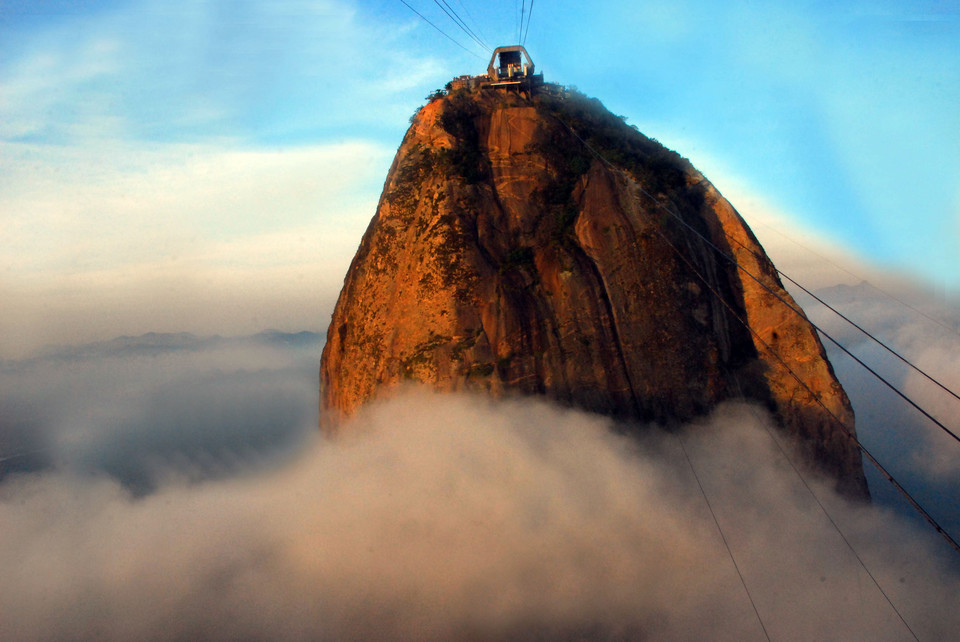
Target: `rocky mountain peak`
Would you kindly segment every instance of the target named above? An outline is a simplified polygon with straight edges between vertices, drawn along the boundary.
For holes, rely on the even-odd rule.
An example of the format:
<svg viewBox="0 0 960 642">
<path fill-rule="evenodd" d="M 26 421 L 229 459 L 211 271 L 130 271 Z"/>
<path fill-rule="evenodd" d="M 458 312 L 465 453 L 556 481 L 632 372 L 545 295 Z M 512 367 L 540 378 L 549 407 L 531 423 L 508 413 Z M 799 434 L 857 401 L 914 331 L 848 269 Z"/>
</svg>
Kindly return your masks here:
<svg viewBox="0 0 960 642">
<path fill-rule="evenodd" d="M 481 391 L 494 395 L 542 395 L 562 403 L 635 422 L 673 424 L 704 414 L 724 400 L 744 397 L 765 404 L 814 461 L 836 477 L 840 488 L 852 496 L 867 496 L 859 453 L 835 418 L 853 431 L 853 411 L 810 324 L 783 304 L 793 302 L 753 234 L 735 210 L 689 162 L 624 123 L 595 100 L 558 88 L 529 96 L 483 87 L 436 96 L 416 114 L 390 169 L 377 210 L 352 263 L 330 323 L 321 364 L 321 424 L 332 433 L 362 405 L 410 381 L 445 391 Z M 716 251 L 734 258 L 756 281 Z"/>
</svg>

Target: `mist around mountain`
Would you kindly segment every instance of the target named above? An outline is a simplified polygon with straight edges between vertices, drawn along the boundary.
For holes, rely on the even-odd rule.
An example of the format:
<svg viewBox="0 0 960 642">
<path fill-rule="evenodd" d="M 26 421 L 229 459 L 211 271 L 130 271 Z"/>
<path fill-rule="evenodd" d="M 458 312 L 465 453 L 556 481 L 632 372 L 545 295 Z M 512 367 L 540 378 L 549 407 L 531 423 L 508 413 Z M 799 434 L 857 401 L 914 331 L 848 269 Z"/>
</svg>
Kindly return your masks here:
<svg viewBox="0 0 960 642">
<path fill-rule="evenodd" d="M 316 364 L 323 336 L 278 334 L 238 339 L 156 335 L 52 351 L 30 360 L 0 363 L 0 413 L 4 475 L 0 483 L 0 614 L 5 639 L 336 639 L 363 637 L 646 637 L 650 639 L 764 639 L 679 445 L 682 439 L 772 639 L 909 639 L 909 634 L 805 489 L 771 437 L 772 423 L 758 407 L 727 403 L 691 430 L 626 440 L 612 420 L 534 400 L 498 402 L 460 395 L 438 396 L 418 390 L 360 413 L 351 437 L 327 442 L 316 432 Z M 868 470 L 873 506 L 850 506 L 813 478 L 809 483 L 920 639 L 949 639 L 960 625 L 954 603 L 960 587 L 960 566 L 955 555 Z M 937 516 L 955 524 L 957 452 L 903 410 L 835 355 L 833 361 L 857 411 L 860 435 L 896 474 L 926 485 L 922 500 L 939 499 Z M 950 333 L 883 297 L 853 297 L 856 313 L 892 332 L 905 352 L 949 377 L 960 355 Z M 811 303 L 802 301 L 816 322 L 831 325 Z M 28 458 L 7 459 L 13 451 L 31 451 Z M 958 321 L 955 310 L 937 319 Z M 924 403 L 940 399 L 927 390 Z"/>
<path fill-rule="evenodd" d="M 942 525 L 951 533 L 960 533 L 960 443 L 924 417 L 830 341 L 823 339 L 832 364 L 854 407 L 861 441 L 882 462 L 890 462 L 891 472 L 930 510 L 942 520 Z M 943 297 L 937 297 L 919 288 L 885 287 L 882 291 L 864 281 L 853 285 L 842 284 L 817 290 L 814 294 L 840 311 L 948 389 L 960 395 L 960 305 Z M 795 296 L 812 321 L 897 388 L 956 434 L 960 434 L 960 402 L 927 378 L 807 295 L 795 291 Z M 871 466 L 865 467 L 874 501 L 894 506 L 913 520 L 914 513 Z"/>
<path fill-rule="evenodd" d="M 311 332 L 290 333 L 266 331 L 246 337 L 197 336 L 187 333 L 152 333 L 75 346 L 51 346 L 26 359 L 0 362 L 0 480 L 15 472 L 65 470 L 82 475 L 106 475 L 137 494 L 151 492 L 165 475 L 174 474 L 197 480 L 220 477 L 256 467 L 296 448 L 305 439 L 316 416 L 316 363 L 324 335 Z"/>
</svg>

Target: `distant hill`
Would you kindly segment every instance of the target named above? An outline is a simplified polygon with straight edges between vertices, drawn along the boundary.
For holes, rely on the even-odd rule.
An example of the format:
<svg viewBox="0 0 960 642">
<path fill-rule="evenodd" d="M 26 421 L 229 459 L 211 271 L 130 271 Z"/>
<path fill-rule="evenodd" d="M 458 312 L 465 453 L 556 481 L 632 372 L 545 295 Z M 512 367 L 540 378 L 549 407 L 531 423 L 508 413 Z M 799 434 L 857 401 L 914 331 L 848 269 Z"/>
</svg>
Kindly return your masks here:
<svg viewBox="0 0 960 642">
<path fill-rule="evenodd" d="M 148 356 L 174 352 L 196 352 L 223 347 L 229 347 L 245 344 L 263 345 L 292 348 L 306 348 L 312 345 L 321 346 L 326 334 L 306 331 L 291 333 L 274 330 L 266 330 L 256 334 L 236 337 L 208 336 L 199 336 L 189 333 L 162 333 L 152 332 L 137 336 L 123 336 L 104 341 L 94 342 L 73 346 L 62 345 L 45 347 L 34 356 L 27 359 L 7 363 L 25 363 L 33 361 L 80 360 L 114 357 Z"/>
</svg>

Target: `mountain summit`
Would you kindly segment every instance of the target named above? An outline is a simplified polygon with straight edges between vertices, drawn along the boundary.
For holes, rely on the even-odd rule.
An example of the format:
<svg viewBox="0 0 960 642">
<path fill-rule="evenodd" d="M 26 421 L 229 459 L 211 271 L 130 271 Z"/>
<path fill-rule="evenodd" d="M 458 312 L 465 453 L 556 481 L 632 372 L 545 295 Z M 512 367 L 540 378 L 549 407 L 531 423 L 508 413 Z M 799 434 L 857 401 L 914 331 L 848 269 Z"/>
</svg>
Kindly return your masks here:
<svg viewBox="0 0 960 642">
<path fill-rule="evenodd" d="M 379 204 L 352 263 L 331 320 L 321 363 L 321 423 L 330 433 L 361 406 L 405 381 L 422 382 L 440 390 L 543 395 L 562 403 L 636 422 L 679 423 L 708 412 L 723 400 L 745 398 L 764 404 L 813 461 L 834 476 L 846 495 L 867 497 L 859 450 L 846 435 L 853 434 L 853 412 L 815 332 L 781 284 L 774 266 L 737 212 L 689 162 L 633 129 L 594 100 L 549 84 L 532 96 L 484 86 L 439 92 L 415 115 L 389 172 Z"/>
</svg>

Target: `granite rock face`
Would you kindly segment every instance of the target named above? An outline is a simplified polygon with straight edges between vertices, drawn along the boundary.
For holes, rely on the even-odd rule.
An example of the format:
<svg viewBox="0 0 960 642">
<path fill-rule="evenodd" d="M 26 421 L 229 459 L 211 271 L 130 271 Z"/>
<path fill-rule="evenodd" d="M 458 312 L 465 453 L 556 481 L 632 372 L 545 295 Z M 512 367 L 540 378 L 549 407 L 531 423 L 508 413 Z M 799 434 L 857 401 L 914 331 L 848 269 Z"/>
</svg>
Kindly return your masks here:
<svg viewBox="0 0 960 642">
<path fill-rule="evenodd" d="M 321 424 L 330 433 L 365 403 L 410 380 L 442 390 L 542 395 L 566 404 L 635 422 L 673 424 L 707 413 L 722 400 L 745 397 L 765 404 L 812 462 L 838 479 L 838 487 L 850 497 L 868 496 L 859 453 L 835 418 L 853 432 L 853 412 L 812 326 L 783 303 L 796 307 L 758 242 L 729 202 L 686 160 L 628 126 L 594 100 L 561 91 L 524 97 L 489 88 L 437 98 L 418 111 L 393 162 L 377 209 L 348 272 L 330 324 L 321 364 Z"/>
</svg>

